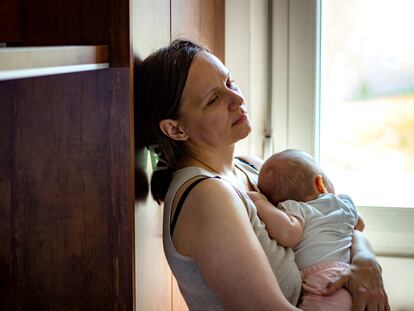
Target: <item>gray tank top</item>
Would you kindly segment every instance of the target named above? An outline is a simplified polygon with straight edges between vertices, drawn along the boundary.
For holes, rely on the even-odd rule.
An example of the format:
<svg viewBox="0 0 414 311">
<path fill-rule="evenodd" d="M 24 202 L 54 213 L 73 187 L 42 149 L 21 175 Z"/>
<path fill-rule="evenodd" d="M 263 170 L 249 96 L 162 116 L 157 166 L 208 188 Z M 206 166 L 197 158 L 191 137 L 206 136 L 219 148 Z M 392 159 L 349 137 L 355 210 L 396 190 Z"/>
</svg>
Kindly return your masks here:
<svg viewBox="0 0 414 311">
<path fill-rule="evenodd" d="M 197 176 L 206 176 L 215 177 L 209 172 L 197 167 L 189 167 L 175 171 L 164 203 L 163 236 L 163 244 L 166 257 L 170 267 L 177 281 L 178 285 L 190 311 L 207 310 L 224 310 L 224 309 L 218 298 L 208 285 L 198 268 L 197 265 L 191 257 L 181 255 L 174 247 L 170 233 L 171 213 L 172 204 L 176 193 L 185 182 Z M 301 290 L 301 278 L 300 273 L 294 261 L 294 254 L 292 249 L 283 247 L 279 245 L 273 240 L 269 236 L 262 221 L 258 218 L 256 208 L 245 192 L 240 190 L 233 186 L 233 187 L 243 201 L 246 208 L 254 231 L 269 261 L 273 271 L 279 281 L 279 285 L 283 293 L 290 303 L 296 306 Z M 257 186 L 257 171 L 236 159 L 236 166 L 245 172 L 253 186 Z"/>
</svg>

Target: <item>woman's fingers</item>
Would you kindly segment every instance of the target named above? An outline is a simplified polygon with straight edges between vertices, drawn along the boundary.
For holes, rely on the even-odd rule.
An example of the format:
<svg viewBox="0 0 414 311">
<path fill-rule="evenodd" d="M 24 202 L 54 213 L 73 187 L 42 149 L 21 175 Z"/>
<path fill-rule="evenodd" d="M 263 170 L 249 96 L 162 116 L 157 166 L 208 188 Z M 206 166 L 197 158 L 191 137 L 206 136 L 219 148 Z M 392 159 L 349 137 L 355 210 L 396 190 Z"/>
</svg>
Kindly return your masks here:
<svg viewBox="0 0 414 311">
<path fill-rule="evenodd" d="M 350 274 L 349 271 L 346 271 L 339 275 L 337 279 L 330 283 L 328 285 L 324 293 L 322 294 L 327 296 L 330 295 L 340 288 L 347 287 L 348 282 L 350 278 Z"/>
<path fill-rule="evenodd" d="M 367 289 L 362 287 L 358 291 L 354 291 L 354 295 L 352 297 L 352 303 L 353 301 L 352 310 L 355 311 L 365 311 L 369 308 L 369 304 L 367 307 L 368 299 L 368 293 Z M 372 309 L 369 309 L 369 311 L 373 310 Z M 377 311 L 376 308 L 374 310 Z"/>
<path fill-rule="evenodd" d="M 364 302 L 360 300 L 354 301 L 353 299 L 352 310 L 353 311 L 363 311 L 367 310 L 365 309 L 366 305 L 365 302 Z"/>
<path fill-rule="evenodd" d="M 366 309 L 368 311 L 379 311 L 377 303 L 373 303 L 369 302 Z"/>
<path fill-rule="evenodd" d="M 330 295 L 340 288 L 345 287 L 351 290 L 353 297 L 352 298 L 353 303 L 352 310 L 355 311 L 390 311 L 387 296 L 382 286 L 367 286 L 354 276 L 352 277 L 352 270 L 344 272 L 340 275 L 333 281 L 329 283 L 323 295 Z"/>
<path fill-rule="evenodd" d="M 379 309 L 377 310 L 382 311 L 389 311 L 391 310 L 389 305 L 388 298 L 384 290 L 381 290 L 381 304 Z"/>
</svg>

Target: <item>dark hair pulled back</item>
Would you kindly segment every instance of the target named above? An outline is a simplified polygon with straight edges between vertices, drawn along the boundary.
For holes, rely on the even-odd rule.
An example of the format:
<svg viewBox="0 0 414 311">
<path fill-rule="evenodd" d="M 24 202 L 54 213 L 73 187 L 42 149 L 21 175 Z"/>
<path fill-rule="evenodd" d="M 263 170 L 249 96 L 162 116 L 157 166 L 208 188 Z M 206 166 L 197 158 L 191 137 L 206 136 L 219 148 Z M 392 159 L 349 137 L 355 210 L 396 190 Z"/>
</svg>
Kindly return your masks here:
<svg viewBox="0 0 414 311">
<path fill-rule="evenodd" d="M 187 78 L 190 66 L 195 55 L 200 52 L 206 51 L 206 49 L 190 41 L 184 40 L 175 40 L 169 46 L 159 49 L 146 58 L 142 63 L 135 63 L 134 72 L 134 95 L 135 139 L 135 144 L 138 148 L 147 147 L 151 145 L 158 145 L 157 155 L 167 163 L 169 169 L 155 170 L 151 179 L 151 190 L 153 198 L 159 203 L 164 200 L 167 191 L 172 178 L 172 172 L 175 170 L 177 162 L 181 154 L 180 142 L 172 140 L 162 132 L 159 126 L 160 121 L 166 119 L 175 119 L 179 118 L 181 97 Z"/>
</svg>

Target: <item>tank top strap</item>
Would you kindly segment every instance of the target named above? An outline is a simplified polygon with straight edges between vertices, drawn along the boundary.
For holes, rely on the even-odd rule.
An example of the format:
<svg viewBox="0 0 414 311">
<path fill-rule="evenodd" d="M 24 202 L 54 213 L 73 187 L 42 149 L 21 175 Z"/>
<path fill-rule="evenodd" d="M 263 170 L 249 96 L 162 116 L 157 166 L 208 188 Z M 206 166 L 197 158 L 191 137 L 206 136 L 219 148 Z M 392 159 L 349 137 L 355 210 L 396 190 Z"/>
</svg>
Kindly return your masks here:
<svg viewBox="0 0 414 311">
<path fill-rule="evenodd" d="M 210 178 L 215 178 L 220 179 L 220 177 L 218 176 L 210 177 L 212 176 L 204 176 L 199 178 L 194 181 L 186 188 L 184 192 L 181 196 L 175 210 L 170 227 L 170 232 L 171 236 L 172 236 L 179 216 L 182 209 L 184 203 L 189 194 L 193 188 L 203 181 Z"/>
</svg>

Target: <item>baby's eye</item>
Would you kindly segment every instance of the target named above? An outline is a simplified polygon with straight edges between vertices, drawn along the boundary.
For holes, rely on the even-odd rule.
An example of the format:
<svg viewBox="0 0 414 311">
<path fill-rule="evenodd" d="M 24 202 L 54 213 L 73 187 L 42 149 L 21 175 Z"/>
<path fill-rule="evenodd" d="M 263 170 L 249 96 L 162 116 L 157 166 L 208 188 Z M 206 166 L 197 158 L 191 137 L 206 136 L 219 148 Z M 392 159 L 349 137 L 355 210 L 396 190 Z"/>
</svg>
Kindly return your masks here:
<svg viewBox="0 0 414 311">
<path fill-rule="evenodd" d="M 208 105 L 212 104 L 218 100 L 219 96 L 217 95 L 213 97 L 208 101 L 207 105 Z"/>
</svg>

